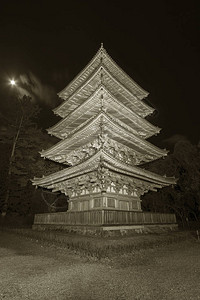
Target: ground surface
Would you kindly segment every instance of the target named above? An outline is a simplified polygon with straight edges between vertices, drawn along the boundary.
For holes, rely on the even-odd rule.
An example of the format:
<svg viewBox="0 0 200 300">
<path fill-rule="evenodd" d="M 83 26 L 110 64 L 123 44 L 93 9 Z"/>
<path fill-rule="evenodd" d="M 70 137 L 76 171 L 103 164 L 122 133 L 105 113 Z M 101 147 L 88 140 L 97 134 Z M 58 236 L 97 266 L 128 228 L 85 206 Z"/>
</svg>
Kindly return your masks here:
<svg viewBox="0 0 200 300">
<path fill-rule="evenodd" d="M 77 300 L 110 300 L 160 299 L 180 300 L 187 299 L 200 299 L 200 242 L 193 240 L 184 241 L 157 248 L 143 250 L 121 256 L 112 260 L 106 259 L 99 261 L 82 257 L 69 250 L 56 246 L 50 246 L 42 242 L 38 242 L 16 234 L 5 232 L 0 232 L 0 299 L 9 300 L 16 299 L 47 300 L 66 300 L 70 299 Z"/>
</svg>

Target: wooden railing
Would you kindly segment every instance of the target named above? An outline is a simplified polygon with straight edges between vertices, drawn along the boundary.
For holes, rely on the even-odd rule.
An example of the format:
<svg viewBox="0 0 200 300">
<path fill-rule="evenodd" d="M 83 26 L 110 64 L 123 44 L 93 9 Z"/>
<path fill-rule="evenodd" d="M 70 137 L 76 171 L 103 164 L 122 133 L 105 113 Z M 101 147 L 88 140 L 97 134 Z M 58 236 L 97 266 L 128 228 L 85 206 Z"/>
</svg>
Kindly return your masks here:
<svg viewBox="0 0 200 300">
<path fill-rule="evenodd" d="M 102 225 L 121 225 L 142 224 L 172 224 L 176 223 L 176 218 L 174 214 L 157 213 L 145 212 L 121 211 L 107 210 L 97 210 L 91 211 L 85 211 L 53 213 L 37 214 L 35 217 L 34 224 L 42 224 L 73 225 L 91 225 L 95 226 Z"/>
</svg>

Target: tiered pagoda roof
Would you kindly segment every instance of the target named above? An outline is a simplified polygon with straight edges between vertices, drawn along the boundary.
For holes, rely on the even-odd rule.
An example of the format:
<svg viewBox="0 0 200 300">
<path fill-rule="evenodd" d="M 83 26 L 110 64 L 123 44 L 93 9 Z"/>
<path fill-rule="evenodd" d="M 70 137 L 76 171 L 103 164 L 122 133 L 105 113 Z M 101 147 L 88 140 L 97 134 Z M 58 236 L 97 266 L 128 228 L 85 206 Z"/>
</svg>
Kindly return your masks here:
<svg viewBox="0 0 200 300">
<path fill-rule="evenodd" d="M 102 45 L 97 53 L 86 67 L 77 75 L 73 81 L 58 94 L 64 101 L 61 105 L 54 109 L 54 113 L 60 116 L 62 120 L 54 126 L 48 129 L 48 133 L 61 139 L 61 141 L 49 149 L 41 151 L 41 156 L 70 166 L 58 172 L 42 178 L 34 179 L 33 184 L 54 190 L 59 190 L 67 194 L 67 188 L 70 184 L 72 178 L 76 179 L 80 182 L 81 175 L 92 174 L 102 168 L 106 169 L 113 176 L 113 174 L 122 174 L 133 180 L 139 180 L 148 185 L 148 190 L 158 188 L 175 183 L 174 178 L 167 178 L 150 172 L 138 167 L 138 165 L 155 160 L 168 154 L 167 151 L 159 148 L 150 143 L 146 139 L 158 133 L 160 129 L 149 122 L 144 118 L 153 112 L 153 108 L 149 107 L 142 99 L 148 96 L 148 92 L 143 89 L 128 76 L 113 60 L 108 54 Z"/>
<path fill-rule="evenodd" d="M 104 127 L 104 135 L 109 136 L 110 143 L 118 144 L 118 148 L 122 147 L 129 148 L 129 152 L 134 152 L 144 156 L 145 162 L 157 159 L 163 156 L 167 155 L 167 151 L 159 148 L 153 145 L 138 135 L 133 133 L 122 126 L 120 121 L 113 120 L 107 113 L 103 111 L 99 111 L 96 116 L 90 119 L 86 123 L 80 125 L 63 140 L 58 143 L 49 149 L 41 152 L 41 156 L 60 162 L 68 164 L 67 156 L 70 156 L 71 151 L 77 151 L 81 147 L 83 147 L 89 143 L 94 143 L 101 134 L 102 126 Z M 62 159 L 58 156 L 62 156 L 63 155 Z M 97 141 L 98 144 L 102 142 Z M 96 147 L 98 150 L 98 145 Z"/>
<path fill-rule="evenodd" d="M 159 176 L 156 174 L 151 172 L 135 166 L 131 166 L 113 157 L 107 153 L 101 148 L 96 154 L 91 157 L 86 161 L 83 162 L 78 165 L 62 170 L 50 175 L 46 176 L 41 179 L 35 179 L 35 184 L 41 185 L 47 188 L 54 188 L 58 184 L 63 185 L 68 179 L 76 177 L 85 174 L 89 173 L 98 169 L 101 163 L 101 166 L 110 170 L 110 171 L 114 171 L 122 174 L 134 177 L 138 179 L 149 181 L 158 188 L 161 188 L 162 186 L 166 186 L 170 184 L 174 184 L 174 178 L 167 178 L 164 176 Z"/>
<path fill-rule="evenodd" d="M 74 129 L 88 121 L 98 114 L 102 106 L 102 110 L 106 111 L 107 115 L 111 118 L 117 122 L 122 121 L 120 126 L 123 126 L 129 131 L 144 138 L 147 138 L 159 132 L 160 128 L 154 126 L 146 120 L 141 117 L 141 116 L 136 114 L 134 109 L 128 108 L 125 104 L 121 102 L 114 96 L 102 85 L 100 85 L 95 92 L 94 91 L 90 97 L 64 117 L 60 122 L 48 130 L 48 133 L 56 136 L 62 139 L 67 137 Z"/>
</svg>

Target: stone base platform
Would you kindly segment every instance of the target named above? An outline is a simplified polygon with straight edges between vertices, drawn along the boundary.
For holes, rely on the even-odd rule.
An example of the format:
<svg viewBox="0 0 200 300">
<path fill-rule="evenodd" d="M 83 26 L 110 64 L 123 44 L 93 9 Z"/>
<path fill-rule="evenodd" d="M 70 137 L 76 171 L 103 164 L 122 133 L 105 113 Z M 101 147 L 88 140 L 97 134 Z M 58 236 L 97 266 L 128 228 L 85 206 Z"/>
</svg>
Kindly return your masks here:
<svg viewBox="0 0 200 300">
<path fill-rule="evenodd" d="M 160 233 L 178 230 L 178 225 L 176 224 L 170 224 L 143 225 L 121 226 L 96 226 L 84 226 L 78 225 L 80 226 L 60 225 L 49 225 L 45 224 L 47 225 L 33 225 L 33 230 L 44 231 L 50 230 L 53 231 L 64 231 L 67 233 L 74 233 L 80 235 L 87 235 L 108 237 L 111 236 L 123 236 L 127 235 L 128 236 L 138 234 Z"/>
<path fill-rule="evenodd" d="M 63 212 L 39 214 L 35 215 L 33 227 L 34 230 L 64 230 L 67 232 L 71 232 L 79 234 L 108 236 L 117 235 L 128 235 L 138 233 L 151 233 L 175 230 L 178 228 L 175 215 L 173 214 L 154 213 L 146 212 L 123 211 L 109 210 L 91 210 L 89 211 Z"/>
</svg>

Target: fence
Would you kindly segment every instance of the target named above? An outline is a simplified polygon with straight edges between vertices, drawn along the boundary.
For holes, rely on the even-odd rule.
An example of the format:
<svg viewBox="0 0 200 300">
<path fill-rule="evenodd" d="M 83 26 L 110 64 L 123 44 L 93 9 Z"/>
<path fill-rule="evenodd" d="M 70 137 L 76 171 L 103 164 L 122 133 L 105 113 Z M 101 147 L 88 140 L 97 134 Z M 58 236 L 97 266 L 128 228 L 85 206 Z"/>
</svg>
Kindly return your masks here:
<svg viewBox="0 0 200 300">
<path fill-rule="evenodd" d="M 51 213 L 39 214 L 35 215 L 34 225 L 41 224 L 54 225 L 52 224 L 61 225 L 91 225 L 95 226 L 106 225 L 123 225 L 146 224 L 172 224 L 176 223 L 176 218 L 174 214 L 159 213 L 143 212 L 125 211 L 109 210 L 97 210 L 91 211 L 64 212 L 56 213 Z"/>
</svg>

